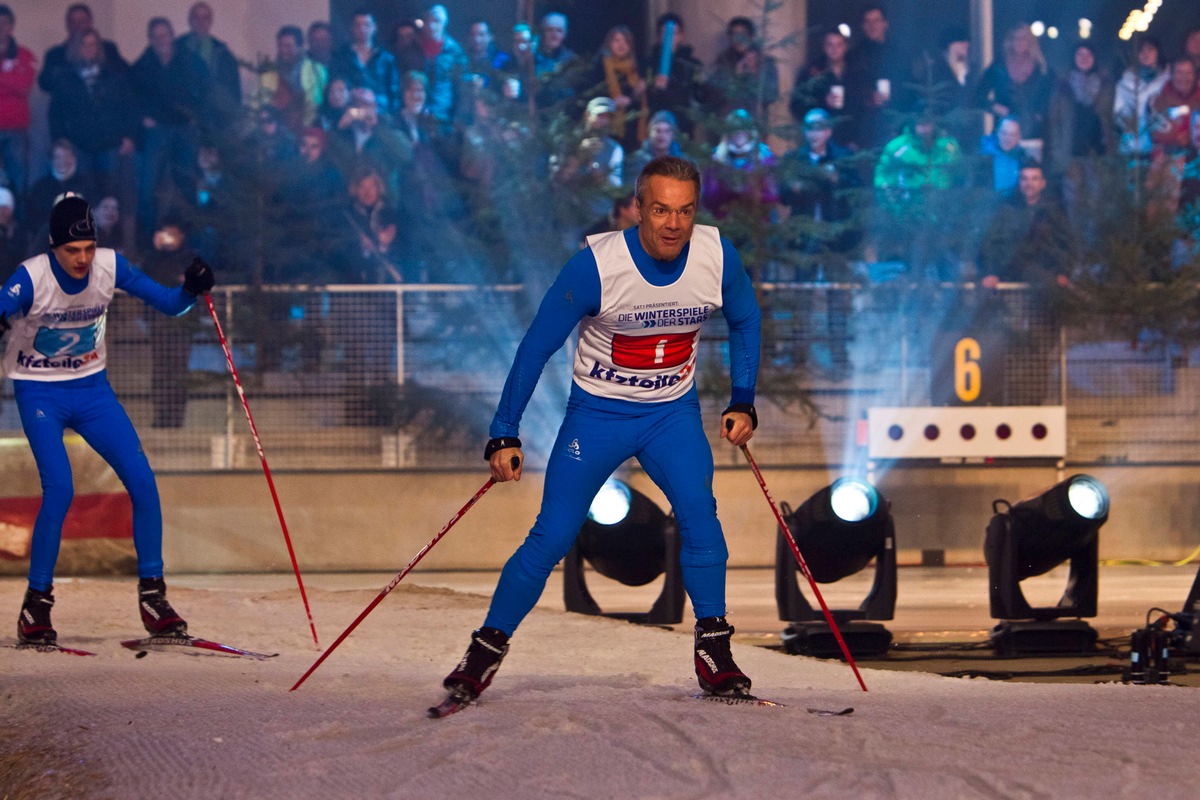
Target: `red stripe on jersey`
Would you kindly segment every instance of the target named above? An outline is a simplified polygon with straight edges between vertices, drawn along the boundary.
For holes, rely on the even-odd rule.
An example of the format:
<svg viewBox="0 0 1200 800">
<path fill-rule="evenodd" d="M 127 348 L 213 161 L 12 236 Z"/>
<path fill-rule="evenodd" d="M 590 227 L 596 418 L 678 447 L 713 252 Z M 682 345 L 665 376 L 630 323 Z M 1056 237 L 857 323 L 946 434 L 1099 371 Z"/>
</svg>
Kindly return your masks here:
<svg viewBox="0 0 1200 800">
<path fill-rule="evenodd" d="M 639 370 L 651 370 L 675 367 L 686 363 L 692 356 L 699 330 L 685 333 L 669 334 L 656 334 L 637 336 L 614 334 L 612 345 L 612 361 L 615 366 Z"/>
</svg>

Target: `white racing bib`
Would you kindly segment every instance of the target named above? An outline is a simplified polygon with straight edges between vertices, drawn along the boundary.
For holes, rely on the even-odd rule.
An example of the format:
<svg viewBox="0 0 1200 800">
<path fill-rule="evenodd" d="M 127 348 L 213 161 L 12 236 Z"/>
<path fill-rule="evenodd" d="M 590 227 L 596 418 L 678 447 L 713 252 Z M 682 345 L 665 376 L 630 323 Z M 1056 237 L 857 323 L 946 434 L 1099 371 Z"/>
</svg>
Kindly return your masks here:
<svg viewBox="0 0 1200 800">
<path fill-rule="evenodd" d="M 86 288 L 75 296 L 64 292 L 55 277 L 47 254 L 39 255 L 24 262 L 33 287 L 32 307 L 25 316 L 10 321 L 12 327 L 6 336 L 3 363 L 7 377 L 11 379 L 42 381 L 63 381 L 95 374 L 106 367 L 105 327 L 107 310 L 115 289 L 116 265 L 115 251 L 107 248 L 97 248 Z"/>
<path fill-rule="evenodd" d="M 703 323 L 721 306 L 723 267 L 723 252 L 718 230 L 710 226 L 694 226 L 685 268 L 674 283 L 661 287 L 650 284 L 639 272 L 621 231 L 588 237 L 598 268 L 601 285 L 601 306 L 598 315 L 581 320 L 574 366 L 574 382 L 591 395 L 640 402 L 663 402 L 683 396 L 693 384 L 699 333 Z"/>
</svg>

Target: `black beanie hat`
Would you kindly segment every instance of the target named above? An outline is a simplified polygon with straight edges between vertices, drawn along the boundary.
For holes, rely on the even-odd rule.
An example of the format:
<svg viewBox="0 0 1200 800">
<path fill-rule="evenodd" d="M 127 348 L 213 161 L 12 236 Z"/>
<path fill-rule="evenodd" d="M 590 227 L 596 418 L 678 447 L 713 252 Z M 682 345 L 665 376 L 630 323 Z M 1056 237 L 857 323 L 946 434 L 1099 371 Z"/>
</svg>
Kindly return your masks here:
<svg viewBox="0 0 1200 800">
<path fill-rule="evenodd" d="M 73 241 L 86 240 L 96 241 L 97 237 L 96 227 L 89 204 L 82 197 L 70 194 L 58 202 L 52 209 L 49 222 L 50 246 L 56 248 Z"/>
</svg>

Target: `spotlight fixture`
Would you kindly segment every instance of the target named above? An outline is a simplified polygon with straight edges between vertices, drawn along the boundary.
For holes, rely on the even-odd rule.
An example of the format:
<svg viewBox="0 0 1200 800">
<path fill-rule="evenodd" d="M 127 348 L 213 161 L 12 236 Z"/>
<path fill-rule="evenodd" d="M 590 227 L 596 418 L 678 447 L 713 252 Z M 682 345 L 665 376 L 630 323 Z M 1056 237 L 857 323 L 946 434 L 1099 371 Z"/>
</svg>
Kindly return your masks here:
<svg viewBox="0 0 1200 800">
<path fill-rule="evenodd" d="M 874 559 L 876 569 L 871 589 L 857 609 L 830 609 L 852 656 L 882 655 L 890 648 L 892 635 L 884 626 L 864 620 L 888 620 L 894 617 L 896 594 L 896 567 L 894 526 L 889 504 L 872 485 L 854 478 L 841 478 L 814 494 L 793 512 L 786 504 L 781 504 L 783 516 L 815 582 L 832 583 L 862 571 Z M 780 530 L 776 556 L 776 599 L 780 619 L 791 623 L 781 635 L 788 653 L 840 658 L 841 652 L 831 629 L 799 589 L 797 562 Z"/>
<path fill-rule="evenodd" d="M 1081 617 L 1096 617 L 1098 592 L 1098 532 L 1109 516 L 1109 496 L 1101 481 L 1082 473 L 1066 479 L 1037 496 L 1012 504 L 1002 500 L 993 501 L 993 516 L 987 528 L 984 551 L 989 571 L 991 617 L 1001 620 L 989 637 L 997 654 L 1038 653 L 1079 653 L 1093 650 L 1098 635 Z M 1031 607 L 1019 586 L 1023 579 L 1044 574 L 1068 559 L 1071 565 L 1066 589 L 1055 607 Z"/>
<path fill-rule="evenodd" d="M 640 623 L 673 624 L 683 621 L 684 589 L 679 562 L 680 539 L 674 516 L 663 513 L 654 502 L 619 479 L 609 478 L 594 498 L 575 544 L 564 560 L 564 599 L 567 611 L 618 618 Z M 665 580 L 659 596 L 649 611 L 643 613 L 603 612 L 589 591 L 584 574 L 585 560 L 601 575 L 628 586 L 644 586 L 665 573 Z"/>
</svg>

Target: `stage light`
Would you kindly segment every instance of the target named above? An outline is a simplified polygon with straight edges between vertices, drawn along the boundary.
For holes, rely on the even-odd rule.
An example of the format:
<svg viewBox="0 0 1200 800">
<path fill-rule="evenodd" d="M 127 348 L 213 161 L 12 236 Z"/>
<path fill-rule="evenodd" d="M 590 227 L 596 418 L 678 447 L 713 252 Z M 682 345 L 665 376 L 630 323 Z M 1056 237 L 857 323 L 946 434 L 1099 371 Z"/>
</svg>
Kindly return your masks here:
<svg viewBox="0 0 1200 800">
<path fill-rule="evenodd" d="M 1046 31 L 1046 25 L 1041 21 L 1034 21 L 1030 26 L 1032 34 L 1036 37 L 1041 37 Z"/>
<path fill-rule="evenodd" d="M 654 502 L 622 481 L 611 477 L 600 489 L 593 501 L 575 544 L 564 560 L 564 599 L 567 611 L 606 616 L 653 624 L 674 624 L 683 620 L 684 590 L 679 564 L 679 535 L 673 516 L 663 513 Z M 641 586 L 651 583 L 660 575 L 666 575 L 661 593 L 647 613 L 603 612 L 588 589 L 584 573 L 585 560 L 601 575 L 628 586 Z"/>
<path fill-rule="evenodd" d="M 610 478 L 603 485 L 591 503 L 588 514 L 588 519 L 601 525 L 612 526 L 623 520 L 629 514 L 632 498 L 632 490 L 623 482 Z"/>
<path fill-rule="evenodd" d="M 985 557 L 989 570 L 991 616 L 1002 621 L 993 630 L 989 639 L 998 653 L 1005 655 L 1020 653 L 1073 653 L 1093 650 L 1098 634 L 1080 618 L 1096 616 L 1098 589 L 1098 532 L 1109 516 L 1109 495 L 1101 482 L 1088 475 L 1074 475 L 1034 497 L 1012 504 L 1002 500 L 995 501 L 985 540 Z M 1071 565 L 1066 589 L 1055 607 L 1031 607 L 1020 588 L 1021 580 L 1046 573 L 1068 559 Z"/>
<path fill-rule="evenodd" d="M 852 30 L 850 25 L 846 23 L 841 23 L 838 27 L 838 31 L 842 34 L 845 39 L 850 39 L 852 34 Z"/>
<path fill-rule="evenodd" d="M 873 514 L 878 504 L 878 493 L 869 485 L 856 481 L 843 480 L 835 483 L 831 489 L 830 505 L 834 514 L 843 521 L 853 523 L 860 522 Z"/>
<path fill-rule="evenodd" d="M 829 584 L 859 572 L 875 561 L 875 577 L 867 596 L 856 609 L 830 609 L 852 656 L 885 654 L 893 636 L 884 626 L 868 621 L 893 619 L 896 595 L 896 571 L 894 529 L 889 504 L 871 484 L 854 478 L 841 478 L 811 496 L 793 512 L 785 502 L 781 510 L 814 581 Z M 840 658 L 841 652 L 832 631 L 820 612 L 815 610 L 800 589 L 797 563 L 783 535 L 779 532 L 776 559 L 776 599 L 780 619 L 791 623 L 781 635 L 788 653 Z"/>
</svg>

